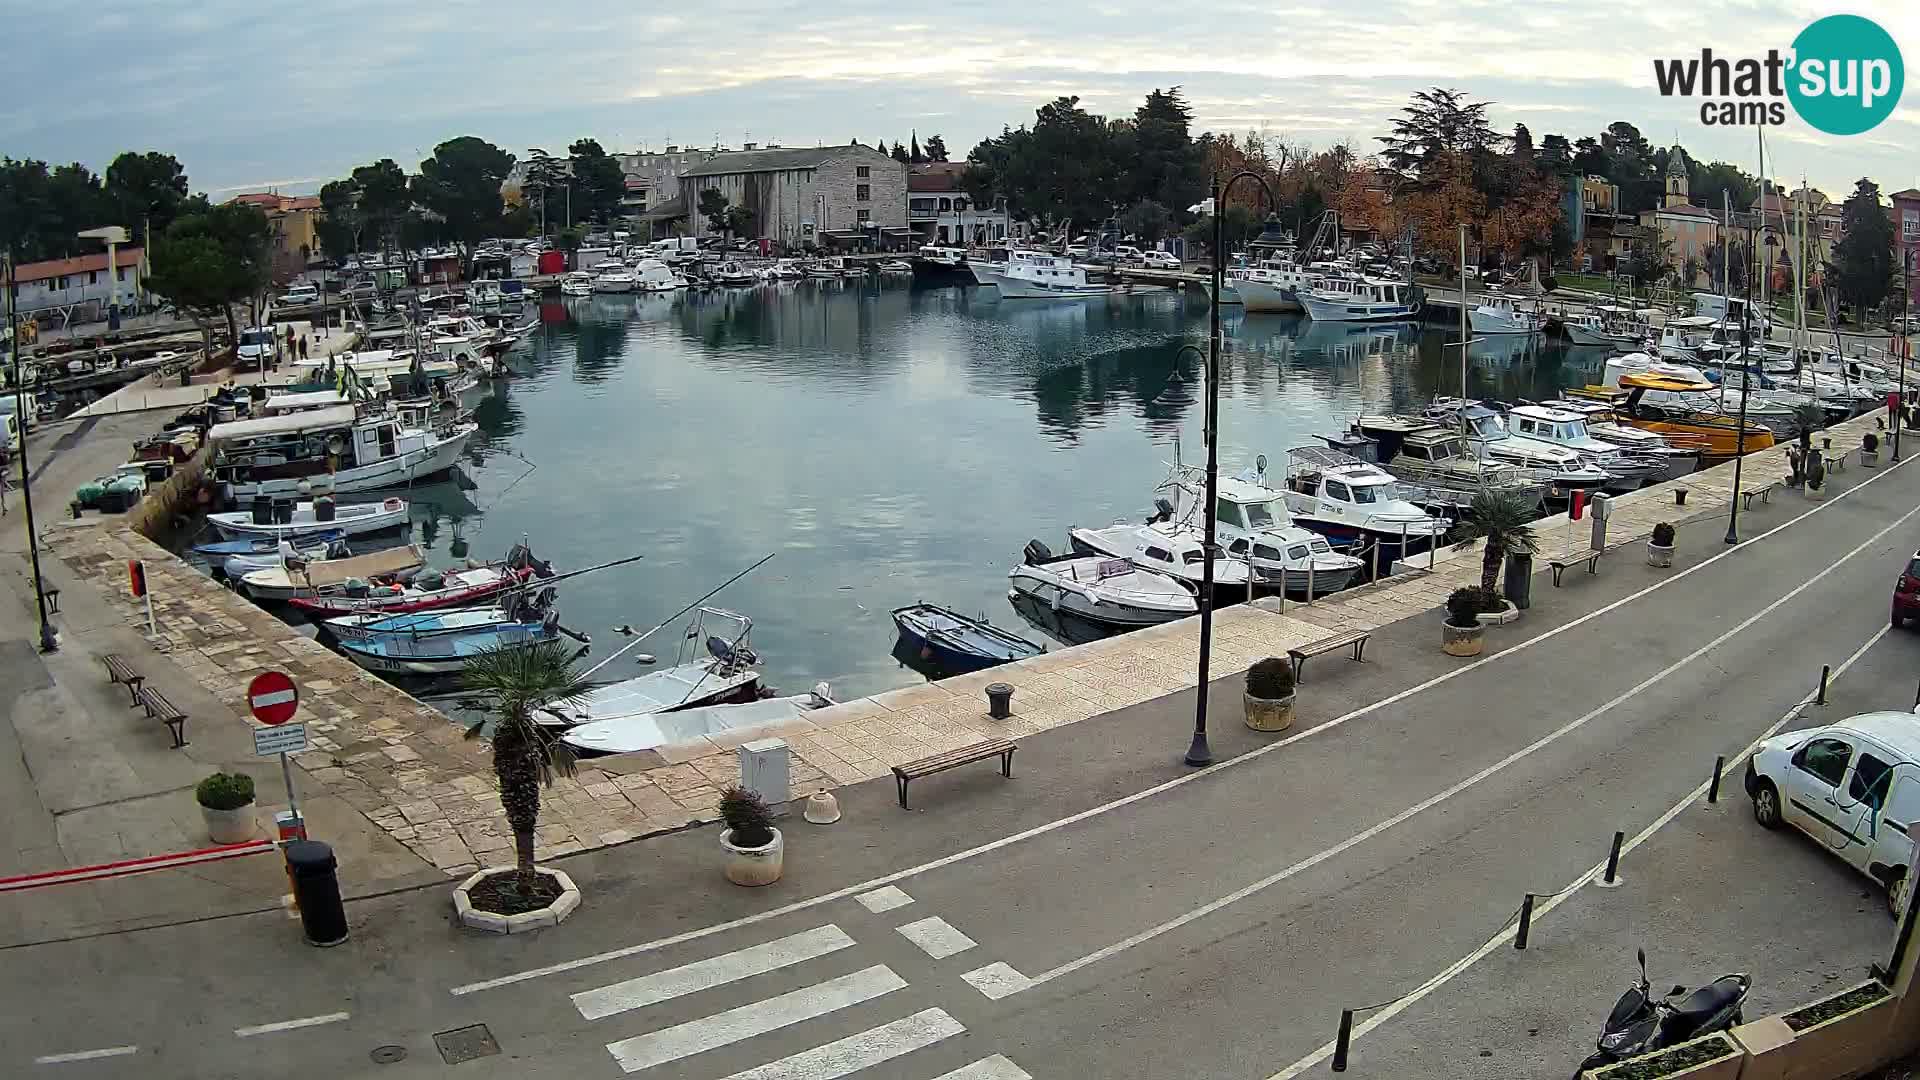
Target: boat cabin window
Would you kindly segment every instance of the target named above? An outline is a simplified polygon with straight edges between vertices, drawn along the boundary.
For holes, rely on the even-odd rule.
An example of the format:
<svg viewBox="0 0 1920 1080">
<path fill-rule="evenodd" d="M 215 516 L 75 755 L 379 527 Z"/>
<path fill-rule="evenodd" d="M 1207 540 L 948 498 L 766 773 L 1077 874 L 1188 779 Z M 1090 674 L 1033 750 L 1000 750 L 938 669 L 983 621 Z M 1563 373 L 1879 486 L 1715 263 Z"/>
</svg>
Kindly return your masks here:
<svg viewBox="0 0 1920 1080">
<path fill-rule="evenodd" d="M 1522 434 L 1536 434 L 1536 423 L 1529 417 L 1522 416 L 1517 419 L 1515 426 L 1516 430 Z"/>
<path fill-rule="evenodd" d="M 1353 489 L 1353 502 L 1361 504 L 1372 504 L 1379 500 L 1379 486 L 1364 486 L 1356 485 Z"/>
<path fill-rule="evenodd" d="M 1143 554 L 1145 558 L 1163 562 L 1173 562 L 1172 553 L 1162 548 L 1149 546 L 1144 549 Z"/>
<path fill-rule="evenodd" d="M 1570 440 L 1584 440 L 1588 435 L 1585 420 L 1571 422 L 1561 425 L 1561 437 Z"/>
<path fill-rule="evenodd" d="M 1199 565 L 1203 560 L 1203 556 L 1201 551 L 1196 548 L 1184 552 L 1182 558 L 1183 563 L 1190 565 Z"/>
<path fill-rule="evenodd" d="M 1307 557 L 1309 548 L 1305 545 L 1296 545 L 1289 548 L 1287 552 L 1288 558 L 1293 559 L 1302 559 Z"/>
<path fill-rule="evenodd" d="M 394 425 L 390 423 L 380 424 L 378 431 L 379 445 L 379 452 L 382 457 L 392 457 L 395 453 L 395 438 Z"/>
<path fill-rule="evenodd" d="M 1250 545 L 1248 540 L 1242 538 L 1232 542 L 1227 549 L 1231 554 L 1244 556 L 1248 553 Z"/>
<path fill-rule="evenodd" d="M 1320 538 L 1316 538 L 1309 542 L 1311 550 L 1316 553 L 1327 553 L 1332 551 L 1331 545 L 1327 540 Z"/>
<path fill-rule="evenodd" d="M 1271 527 L 1276 523 L 1276 516 L 1272 509 L 1271 503 L 1262 502 L 1244 504 L 1248 525 L 1257 529 Z"/>
<path fill-rule="evenodd" d="M 1402 448 L 1399 456 L 1419 461 L 1428 461 L 1432 459 L 1428 447 L 1423 445 L 1405 444 Z"/>
<path fill-rule="evenodd" d="M 1240 511 L 1240 504 L 1236 503 L 1225 498 L 1217 498 L 1216 503 L 1216 516 L 1219 522 L 1236 527 L 1245 527 L 1245 522 Z"/>
<path fill-rule="evenodd" d="M 1349 502 L 1353 501 L 1351 494 L 1345 485 L 1336 481 L 1328 480 L 1324 486 L 1328 496 L 1339 501 Z"/>
<path fill-rule="evenodd" d="M 1282 557 L 1278 549 L 1270 545 L 1258 544 L 1253 547 L 1254 556 L 1261 559 L 1273 561 L 1280 561 Z"/>
</svg>

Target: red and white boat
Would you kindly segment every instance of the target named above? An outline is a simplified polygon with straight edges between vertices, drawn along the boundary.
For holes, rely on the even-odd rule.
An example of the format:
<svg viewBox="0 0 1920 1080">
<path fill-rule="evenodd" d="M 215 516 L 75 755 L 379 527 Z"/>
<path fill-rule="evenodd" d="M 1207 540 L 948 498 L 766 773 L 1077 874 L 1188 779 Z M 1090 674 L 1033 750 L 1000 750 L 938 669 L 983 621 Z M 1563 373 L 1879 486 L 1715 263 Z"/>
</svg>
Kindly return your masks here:
<svg viewBox="0 0 1920 1080">
<path fill-rule="evenodd" d="M 553 574 L 550 564 L 534 558 L 528 547 L 520 543 L 500 562 L 443 572 L 424 571 L 405 583 L 369 584 L 362 589 L 351 589 L 329 594 L 294 598 L 290 603 L 309 613 L 327 617 L 377 612 L 395 614 L 469 606 L 486 602 L 537 577 L 546 578 Z"/>
</svg>

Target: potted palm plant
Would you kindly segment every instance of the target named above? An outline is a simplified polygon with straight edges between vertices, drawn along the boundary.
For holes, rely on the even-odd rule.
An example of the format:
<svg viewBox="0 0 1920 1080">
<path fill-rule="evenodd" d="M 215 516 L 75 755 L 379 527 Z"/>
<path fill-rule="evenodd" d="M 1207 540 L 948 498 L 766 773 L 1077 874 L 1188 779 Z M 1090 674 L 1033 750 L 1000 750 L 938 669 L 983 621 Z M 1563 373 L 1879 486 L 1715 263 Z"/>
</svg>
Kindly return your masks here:
<svg viewBox="0 0 1920 1080">
<path fill-rule="evenodd" d="M 1516 493 L 1504 490 L 1483 490 L 1473 497 L 1466 520 L 1461 527 L 1464 540 L 1483 539 L 1481 591 L 1493 600 L 1493 606 L 1483 613 L 1502 615 L 1494 622 L 1503 622 L 1517 615 L 1517 610 L 1499 597 L 1498 586 L 1501 570 L 1509 553 L 1531 555 L 1538 551 L 1538 541 L 1532 527 L 1535 507 Z"/>
<path fill-rule="evenodd" d="M 252 838 L 255 831 L 253 807 L 255 802 L 255 786 L 252 778 L 244 773 L 216 772 L 201 781 L 195 789 L 196 800 L 200 806 L 210 839 L 217 844 L 241 843 Z"/>
<path fill-rule="evenodd" d="M 1804 466 L 1805 493 L 1808 498 L 1813 499 L 1824 498 L 1824 481 L 1827 476 L 1823 458 L 1818 452 L 1810 452 L 1807 457 Z"/>
<path fill-rule="evenodd" d="M 1246 725 L 1253 730 L 1275 732 L 1286 730 L 1292 724 L 1295 686 L 1291 659 L 1269 657 L 1252 664 L 1246 675 L 1244 697 L 1244 716 Z"/>
<path fill-rule="evenodd" d="M 1863 468 L 1877 468 L 1878 460 L 1879 439 L 1873 432 L 1863 433 L 1860 461 Z"/>
<path fill-rule="evenodd" d="M 1443 650 L 1451 656 L 1478 656 L 1483 651 L 1485 628 L 1477 618 L 1483 611 L 1498 610 L 1503 603 L 1498 596 L 1478 587 L 1468 586 L 1454 590 L 1446 604 L 1447 614 L 1443 622 Z"/>
<path fill-rule="evenodd" d="M 722 792 L 719 809 L 725 828 L 720 837 L 721 846 L 729 857 L 723 872 L 729 881 L 744 886 L 763 886 L 779 880 L 783 872 L 784 841 L 780 830 L 773 826 L 771 812 L 756 792 L 736 786 Z"/>
<path fill-rule="evenodd" d="M 534 719 L 541 710 L 577 702 L 591 687 L 575 670 L 569 648 L 554 640 L 525 648 L 503 647 L 483 651 L 472 658 L 463 676 L 463 687 L 487 702 L 491 716 L 468 726 L 467 738 L 483 737 L 490 719 L 492 762 L 507 823 L 513 834 L 517 862 L 510 868 L 482 868 L 456 889 L 455 903 L 463 924 L 496 932 L 510 932 L 557 924 L 579 906 L 580 892 L 570 877 L 559 870 L 535 865 L 535 835 L 540 811 L 542 787 L 551 787 L 556 776 L 571 776 L 574 770 L 574 754 Z"/>
<path fill-rule="evenodd" d="M 1656 524 L 1647 545 L 1648 564 L 1655 567 L 1666 568 L 1672 565 L 1675 542 L 1675 530 L 1671 524 L 1663 521 Z"/>
</svg>

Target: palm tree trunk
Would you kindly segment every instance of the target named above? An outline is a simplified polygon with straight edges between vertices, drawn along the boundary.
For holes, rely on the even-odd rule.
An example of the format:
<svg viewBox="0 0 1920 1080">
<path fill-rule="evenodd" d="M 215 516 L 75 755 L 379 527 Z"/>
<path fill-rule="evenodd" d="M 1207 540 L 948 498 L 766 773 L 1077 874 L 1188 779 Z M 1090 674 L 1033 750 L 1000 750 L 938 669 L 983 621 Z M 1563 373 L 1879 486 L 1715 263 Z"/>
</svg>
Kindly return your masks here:
<svg viewBox="0 0 1920 1080">
<path fill-rule="evenodd" d="M 1499 573 L 1506 554 L 1504 548 L 1490 537 L 1484 546 L 1483 559 L 1482 588 L 1490 593 L 1495 592 Z"/>
<path fill-rule="evenodd" d="M 532 891 L 535 880 L 534 864 L 535 860 L 535 833 L 533 828 L 514 828 L 514 835 L 516 851 L 517 886 L 521 893 L 528 894 Z"/>
</svg>

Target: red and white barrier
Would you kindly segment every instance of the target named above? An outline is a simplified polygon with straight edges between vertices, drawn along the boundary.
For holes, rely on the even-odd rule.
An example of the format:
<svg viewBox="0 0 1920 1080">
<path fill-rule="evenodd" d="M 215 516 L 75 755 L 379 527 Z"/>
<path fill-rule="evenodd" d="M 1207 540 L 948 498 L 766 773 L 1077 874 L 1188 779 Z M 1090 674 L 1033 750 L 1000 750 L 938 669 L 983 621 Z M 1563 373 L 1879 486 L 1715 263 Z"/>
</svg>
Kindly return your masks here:
<svg viewBox="0 0 1920 1080">
<path fill-rule="evenodd" d="M 0 892 L 20 891 L 46 886 L 105 879 L 186 866 L 275 851 L 278 846 L 275 840 L 261 839 L 241 843 L 53 871 L 0 878 Z"/>
</svg>

